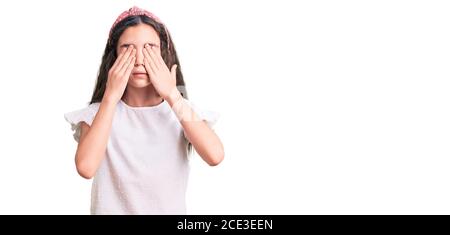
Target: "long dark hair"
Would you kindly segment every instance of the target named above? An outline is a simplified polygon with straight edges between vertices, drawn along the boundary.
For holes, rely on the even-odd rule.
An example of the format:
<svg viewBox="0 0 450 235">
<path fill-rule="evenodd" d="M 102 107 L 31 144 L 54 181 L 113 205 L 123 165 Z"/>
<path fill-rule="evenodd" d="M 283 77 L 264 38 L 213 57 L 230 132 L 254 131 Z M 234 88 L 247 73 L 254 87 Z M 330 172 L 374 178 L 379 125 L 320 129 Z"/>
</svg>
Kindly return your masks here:
<svg viewBox="0 0 450 235">
<path fill-rule="evenodd" d="M 105 91 L 108 77 L 108 73 L 117 58 L 117 46 L 119 38 L 128 27 L 135 26 L 142 23 L 147 24 L 154 28 L 158 34 L 160 39 L 161 56 L 169 69 L 175 64 L 177 64 L 176 75 L 176 86 L 184 98 L 188 98 L 181 68 L 174 44 L 168 31 L 164 25 L 145 15 L 138 15 L 136 16 L 129 16 L 121 21 L 112 29 L 106 45 L 99 70 L 96 83 L 90 103 L 101 102 Z M 187 149 L 188 154 L 192 153 L 192 144 L 188 142 Z"/>
<path fill-rule="evenodd" d="M 108 77 L 108 72 L 113 65 L 117 57 L 117 46 L 119 38 L 126 29 L 131 26 L 135 26 L 142 23 L 149 25 L 155 29 L 159 36 L 160 40 L 161 55 L 169 69 L 172 68 L 172 65 L 177 64 L 176 75 L 176 85 L 183 97 L 187 99 L 187 93 L 185 89 L 185 84 L 181 70 L 181 68 L 176 51 L 175 47 L 172 41 L 169 33 L 165 26 L 151 18 L 145 15 L 138 15 L 136 16 L 129 16 L 121 21 L 112 29 L 105 48 L 98 74 L 96 83 L 90 103 L 101 102 L 105 91 Z"/>
</svg>

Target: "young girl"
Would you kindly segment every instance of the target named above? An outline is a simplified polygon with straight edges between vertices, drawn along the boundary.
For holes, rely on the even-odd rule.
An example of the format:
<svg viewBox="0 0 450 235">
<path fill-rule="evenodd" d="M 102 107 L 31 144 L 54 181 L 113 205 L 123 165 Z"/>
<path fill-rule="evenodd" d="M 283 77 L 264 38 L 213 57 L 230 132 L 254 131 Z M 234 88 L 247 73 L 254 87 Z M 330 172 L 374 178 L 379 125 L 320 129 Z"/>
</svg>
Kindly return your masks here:
<svg viewBox="0 0 450 235">
<path fill-rule="evenodd" d="M 94 178 L 92 187 L 91 214 L 186 214 L 185 196 L 189 171 L 188 152 L 192 145 L 202 159 L 212 166 L 219 164 L 224 159 L 224 151 L 221 141 L 211 128 L 218 116 L 214 113 L 200 110 L 188 102 L 184 86 L 184 81 L 175 48 L 167 28 L 154 14 L 134 6 L 120 15 L 112 26 L 102 60 L 94 92 L 89 106 L 84 109 L 65 114 L 66 120 L 71 123 L 78 146 L 75 157 L 76 167 L 79 174 L 86 179 Z"/>
</svg>

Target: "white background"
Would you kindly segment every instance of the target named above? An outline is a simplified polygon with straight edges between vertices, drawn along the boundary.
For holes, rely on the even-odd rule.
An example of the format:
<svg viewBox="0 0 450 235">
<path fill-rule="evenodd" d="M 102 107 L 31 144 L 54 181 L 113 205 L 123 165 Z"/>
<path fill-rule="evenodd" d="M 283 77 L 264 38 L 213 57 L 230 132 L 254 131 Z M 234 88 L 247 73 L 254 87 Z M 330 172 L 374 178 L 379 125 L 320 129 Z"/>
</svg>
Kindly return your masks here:
<svg viewBox="0 0 450 235">
<path fill-rule="evenodd" d="M 450 98 L 450 4 L 446 1 L 260 1 L 199 1 L 43 1 L 0 1 L 0 85 L 0 214 L 89 214 L 91 182 L 77 175 L 74 163 L 75 145 L 69 125 L 63 118 L 63 113 L 85 107 L 90 98 L 110 27 L 119 14 L 135 4 L 155 13 L 167 24 L 177 48 L 191 100 L 198 106 L 218 111 L 222 116 L 215 128 L 225 146 L 226 160 L 218 167 L 210 168 L 196 156 L 192 163 L 187 200 L 190 214 L 450 214 L 449 164 L 450 118 L 449 104 Z"/>
</svg>

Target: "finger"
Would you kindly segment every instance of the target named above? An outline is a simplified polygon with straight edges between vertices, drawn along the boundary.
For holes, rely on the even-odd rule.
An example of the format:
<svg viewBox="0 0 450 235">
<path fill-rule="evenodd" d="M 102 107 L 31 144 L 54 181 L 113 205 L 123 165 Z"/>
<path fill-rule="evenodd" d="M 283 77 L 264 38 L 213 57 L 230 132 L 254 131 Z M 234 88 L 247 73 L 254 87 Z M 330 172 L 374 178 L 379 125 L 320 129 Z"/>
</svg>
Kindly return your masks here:
<svg viewBox="0 0 450 235">
<path fill-rule="evenodd" d="M 135 56 L 129 56 L 123 66 L 119 71 L 119 74 L 123 75 L 132 61 L 134 60 Z M 134 64 L 133 65 L 134 67 Z"/>
<path fill-rule="evenodd" d="M 150 48 L 147 44 L 146 48 L 144 48 L 144 53 L 147 57 L 149 63 L 152 67 L 154 70 L 155 71 L 156 71 L 160 68 L 158 64 L 157 64 L 155 60 L 150 53 Z"/>
<path fill-rule="evenodd" d="M 172 78 L 173 79 L 177 80 L 176 79 L 176 75 L 177 67 L 179 65 L 175 64 L 172 66 L 171 72 Z"/>
<path fill-rule="evenodd" d="M 124 75 L 127 79 L 129 78 L 134 67 L 135 61 L 136 61 L 136 57 L 134 56 L 133 56 L 130 63 L 128 65 L 125 71 Z"/>
<path fill-rule="evenodd" d="M 113 70 L 117 68 L 126 52 L 132 48 L 128 47 L 127 48 L 123 48 L 120 50 L 120 54 L 119 55 L 116 59 L 112 67 L 111 66 L 111 70 Z"/>
<path fill-rule="evenodd" d="M 147 60 L 150 66 L 155 73 L 159 68 L 159 67 L 155 62 L 151 55 L 150 54 L 149 49 L 145 48 L 144 47 L 143 54 L 144 52 L 144 56 Z"/>
<path fill-rule="evenodd" d="M 116 60 L 119 60 L 120 61 L 123 56 L 124 55 L 126 51 L 130 49 L 130 47 L 123 47 L 119 49 L 119 54 Z"/>
<path fill-rule="evenodd" d="M 154 72 L 149 63 L 148 59 L 144 58 L 143 63 L 144 61 L 144 66 L 148 74 L 149 74 L 150 80 L 153 80 L 156 76 L 155 72 Z"/>
<path fill-rule="evenodd" d="M 134 48 L 131 46 L 129 46 L 121 58 L 118 62 L 116 68 L 116 70 L 121 70 L 123 66 L 126 62 L 132 52 Z"/>
<path fill-rule="evenodd" d="M 160 68 L 164 65 L 165 65 L 163 61 L 162 62 L 162 58 L 157 58 L 160 57 L 155 51 L 154 46 L 153 48 L 147 45 L 147 50 L 149 54 L 157 66 Z"/>
<path fill-rule="evenodd" d="M 118 65 L 118 68 L 122 71 L 126 70 L 127 65 L 126 61 L 127 62 L 132 58 L 130 57 L 134 57 L 136 53 L 136 49 L 132 49 L 132 50 L 127 52 L 122 59 L 123 61 L 122 63 Z"/>
<path fill-rule="evenodd" d="M 165 62 L 160 53 L 158 53 L 158 48 L 154 47 L 153 49 L 152 47 L 152 50 L 155 55 L 161 64 L 167 67 L 166 63 Z"/>
</svg>

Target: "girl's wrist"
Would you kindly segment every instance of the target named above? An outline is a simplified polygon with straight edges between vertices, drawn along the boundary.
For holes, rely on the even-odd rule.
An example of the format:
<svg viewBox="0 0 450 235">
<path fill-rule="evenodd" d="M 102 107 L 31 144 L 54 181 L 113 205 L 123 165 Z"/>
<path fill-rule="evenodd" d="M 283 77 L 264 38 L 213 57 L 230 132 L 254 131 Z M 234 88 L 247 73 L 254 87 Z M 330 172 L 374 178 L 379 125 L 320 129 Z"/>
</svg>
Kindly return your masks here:
<svg viewBox="0 0 450 235">
<path fill-rule="evenodd" d="M 105 105 L 106 106 L 113 106 L 118 105 L 116 104 L 120 101 L 116 99 L 108 96 L 104 96 L 101 102 L 101 104 Z"/>
<path fill-rule="evenodd" d="M 165 98 L 171 107 L 172 107 L 178 102 L 182 99 L 182 95 L 181 94 L 176 87 L 175 87 L 169 95 Z"/>
</svg>

